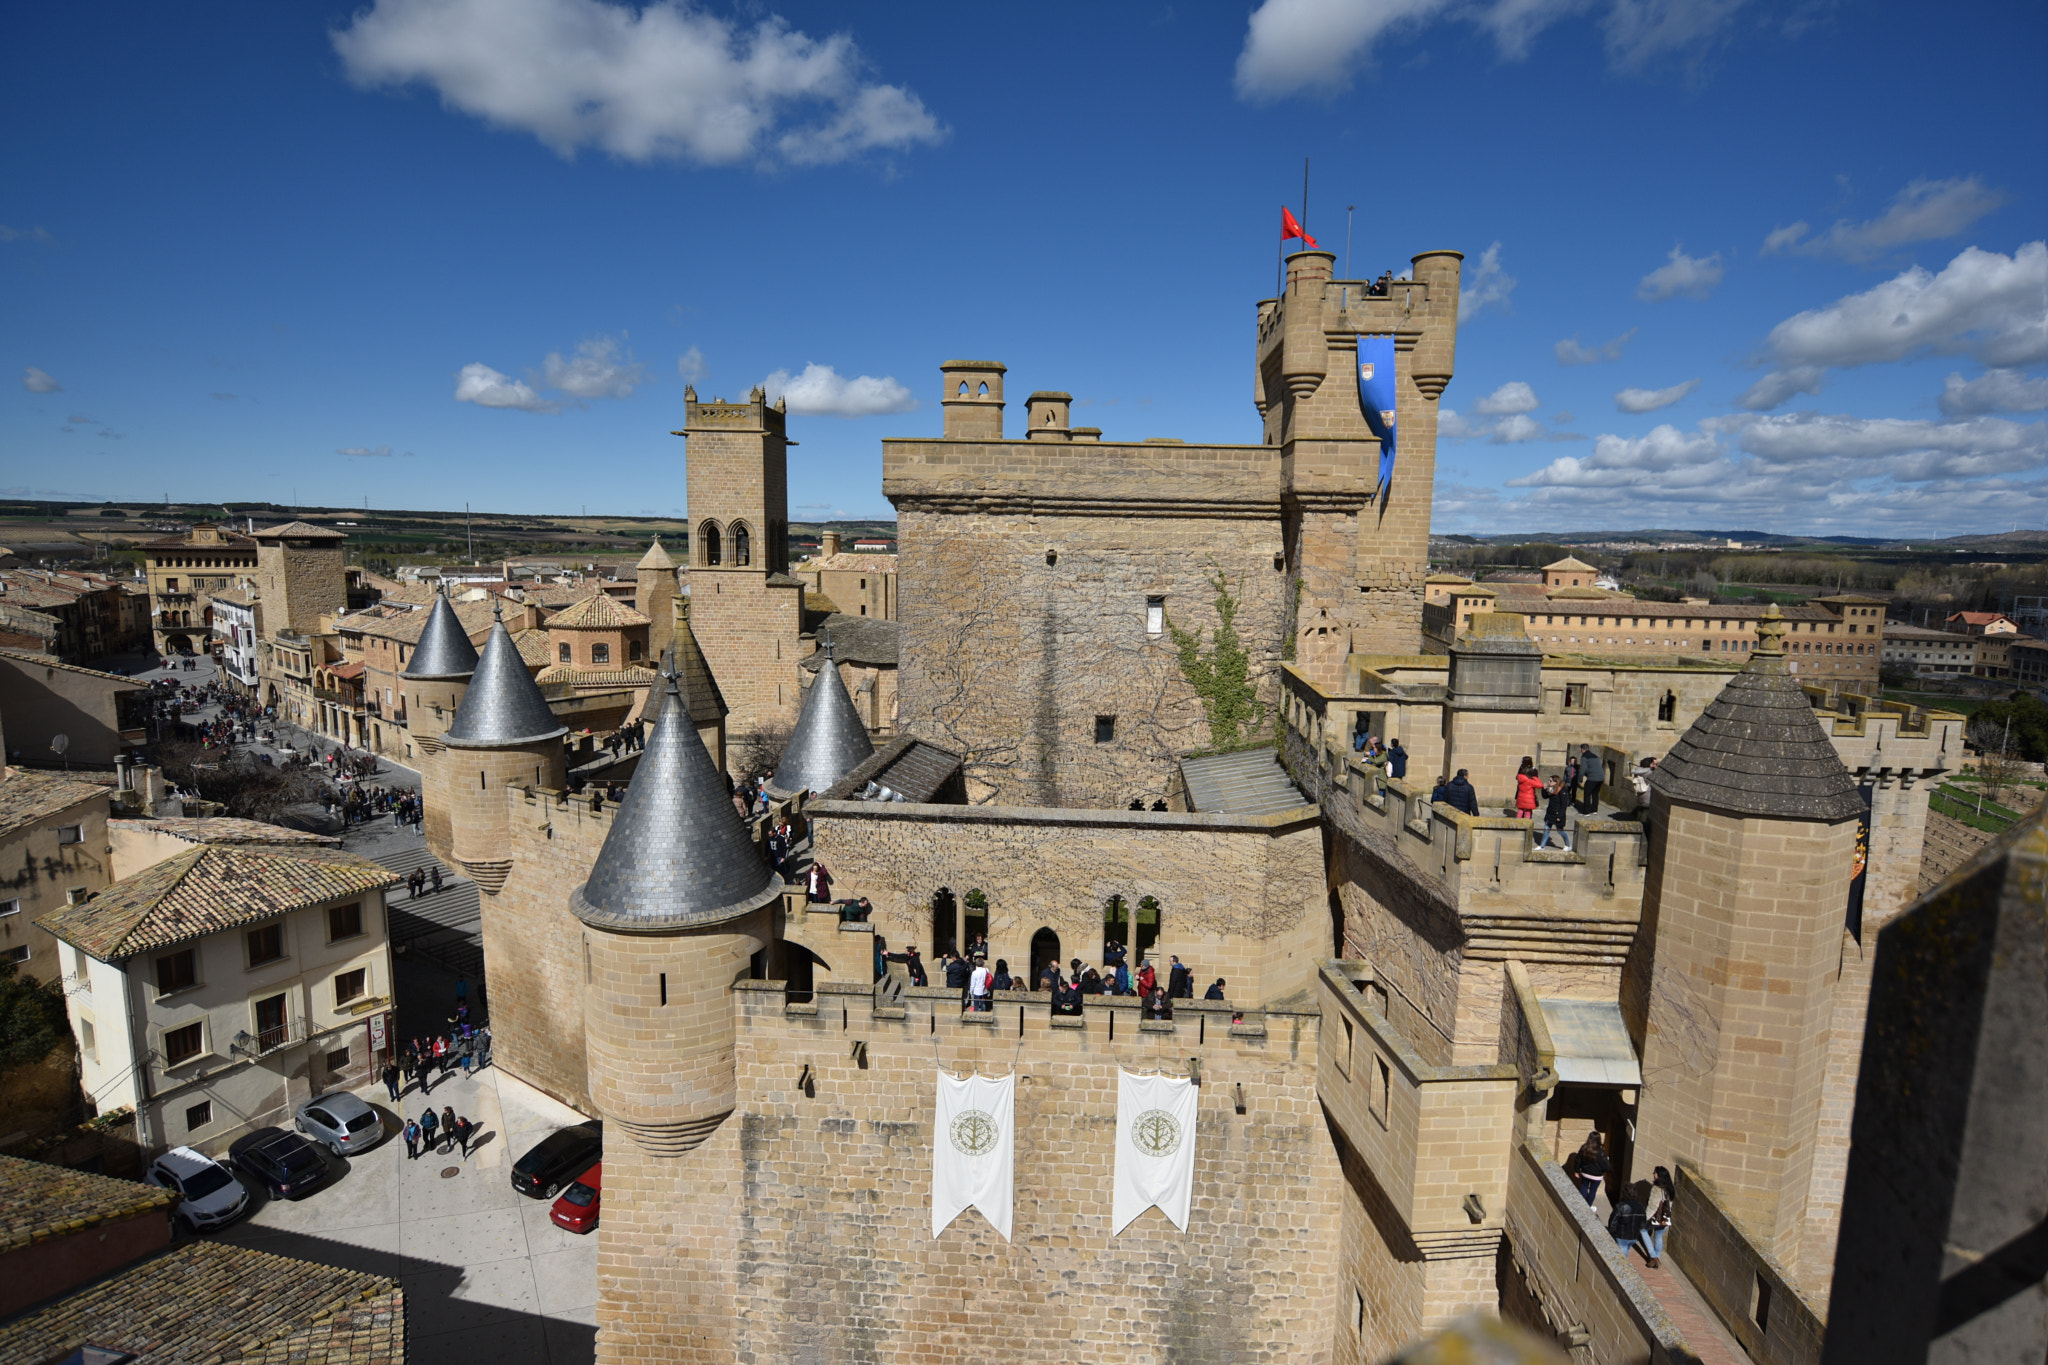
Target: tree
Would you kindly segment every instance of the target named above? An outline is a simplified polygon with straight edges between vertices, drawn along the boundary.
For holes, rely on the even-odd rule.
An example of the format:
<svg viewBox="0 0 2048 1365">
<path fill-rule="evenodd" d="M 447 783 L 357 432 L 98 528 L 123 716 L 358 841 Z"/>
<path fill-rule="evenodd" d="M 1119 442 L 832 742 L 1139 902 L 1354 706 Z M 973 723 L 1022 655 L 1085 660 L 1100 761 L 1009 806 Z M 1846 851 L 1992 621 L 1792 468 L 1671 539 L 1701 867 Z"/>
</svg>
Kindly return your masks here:
<svg viewBox="0 0 2048 1365">
<path fill-rule="evenodd" d="M 229 815 L 279 824 L 289 807 L 331 800 L 331 788 L 325 776 L 315 768 L 283 768 L 265 764 L 246 754 L 235 755 L 190 742 L 173 740 L 160 743 L 155 752 L 167 780 L 178 787 L 197 792 L 201 799 L 222 805 Z"/>
<path fill-rule="evenodd" d="M 66 1038 L 69 1029 L 60 982 L 41 983 L 20 974 L 14 962 L 0 960 L 0 1072 L 41 1061 Z"/>
<path fill-rule="evenodd" d="M 793 733 L 793 726 L 783 721 L 770 719 L 739 739 L 734 747 L 733 761 L 740 777 L 749 780 L 763 780 L 773 774 Z"/>
<path fill-rule="evenodd" d="M 2013 744 L 2011 715 L 1995 719 L 1980 714 L 1971 719 L 1966 728 L 1965 738 L 1979 753 L 1978 769 L 1987 796 L 1995 800 L 2000 798 L 2006 789 L 2017 781 L 2026 766 Z"/>
<path fill-rule="evenodd" d="M 1967 738 L 1982 750 L 1988 746 L 1978 739 L 1979 726 L 1984 727 L 1984 734 L 1995 734 L 1988 747 L 2002 752 L 2008 749 L 2004 737 L 2006 722 L 2010 722 L 2010 753 L 2017 758 L 2030 762 L 2039 762 L 2048 757 L 2048 704 L 2029 693 L 2015 691 L 2007 701 L 1986 703 L 1975 712 Z"/>
</svg>

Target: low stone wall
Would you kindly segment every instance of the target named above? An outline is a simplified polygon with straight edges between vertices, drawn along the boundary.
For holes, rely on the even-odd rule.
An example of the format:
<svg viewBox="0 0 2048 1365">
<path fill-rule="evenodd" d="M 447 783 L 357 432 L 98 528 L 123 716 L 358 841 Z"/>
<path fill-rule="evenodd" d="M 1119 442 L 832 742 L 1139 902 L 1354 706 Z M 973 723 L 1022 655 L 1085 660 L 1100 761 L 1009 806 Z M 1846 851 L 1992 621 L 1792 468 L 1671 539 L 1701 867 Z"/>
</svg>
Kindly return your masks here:
<svg viewBox="0 0 2048 1365">
<path fill-rule="evenodd" d="M 1826 1321 L 1799 1288 L 1791 1273 L 1770 1256 L 1722 1203 L 1711 1181 L 1681 1159 L 1676 1170 L 1676 1195 L 1667 1251 L 1732 1335 L 1758 1365 L 1819 1365 Z"/>
<path fill-rule="evenodd" d="M 1519 1142 L 1510 1164 L 1506 1217 L 1512 1268 L 1526 1293 L 1503 1292 L 1504 1309 L 1536 1307 L 1542 1320 L 1523 1323 L 1574 1349 L 1574 1357 L 1611 1365 L 1678 1365 L 1698 1359 L 1559 1165 L 1533 1143 Z"/>
</svg>

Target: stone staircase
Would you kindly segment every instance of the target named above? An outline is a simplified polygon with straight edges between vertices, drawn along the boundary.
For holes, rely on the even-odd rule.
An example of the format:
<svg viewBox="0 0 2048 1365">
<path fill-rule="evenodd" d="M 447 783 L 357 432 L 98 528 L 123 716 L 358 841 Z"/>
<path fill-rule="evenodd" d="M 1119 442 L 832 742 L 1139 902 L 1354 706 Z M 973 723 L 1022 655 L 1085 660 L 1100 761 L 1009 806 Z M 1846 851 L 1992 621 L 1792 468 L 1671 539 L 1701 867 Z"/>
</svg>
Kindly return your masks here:
<svg viewBox="0 0 2048 1365">
<path fill-rule="evenodd" d="M 442 867 L 443 889 L 412 898 L 403 886 L 391 888 L 388 901 L 392 946 L 432 962 L 451 972 L 480 981 L 484 975 L 484 959 L 481 943 L 481 893 L 475 882 L 453 873 L 422 846 L 382 853 L 376 861 L 403 877 L 418 868 Z"/>
<path fill-rule="evenodd" d="M 1920 871 L 1919 890 L 1923 894 L 1937 887 L 1984 846 L 1997 837 L 1994 833 L 1980 830 L 1947 816 L 1930 811 L 1928 815 Z"/>
</svg>

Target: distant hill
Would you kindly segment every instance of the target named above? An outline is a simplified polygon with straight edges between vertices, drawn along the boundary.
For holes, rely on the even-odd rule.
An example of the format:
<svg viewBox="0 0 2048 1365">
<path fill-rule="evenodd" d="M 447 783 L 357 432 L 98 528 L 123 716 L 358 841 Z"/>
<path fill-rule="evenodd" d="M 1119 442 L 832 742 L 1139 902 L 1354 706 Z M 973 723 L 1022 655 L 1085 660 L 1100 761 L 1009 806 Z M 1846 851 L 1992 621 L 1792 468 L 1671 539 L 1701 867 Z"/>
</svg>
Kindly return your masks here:
<svg viewBox="0 0 2048 1365">
<path fill-rule="evenodd" d="M 1751 529 L 1694 529 L 1648 528 L 1631 530 L 1571 531 L 1544 530 L 1502 533 L 1439 535 L 1436 539 L 1488 545 L 1510 545 L 1536 542 L 1575 546 L 1624 542 L 1667 544 L 1737 541 L 1745 546 L 1808 546 L 1837 545 L 1856 548 L 1910 545 L 1921 548 L 2048 550 L 2048 531 L 2030 530 L 1942 538 L 1790 535 Z"/>
</svg>

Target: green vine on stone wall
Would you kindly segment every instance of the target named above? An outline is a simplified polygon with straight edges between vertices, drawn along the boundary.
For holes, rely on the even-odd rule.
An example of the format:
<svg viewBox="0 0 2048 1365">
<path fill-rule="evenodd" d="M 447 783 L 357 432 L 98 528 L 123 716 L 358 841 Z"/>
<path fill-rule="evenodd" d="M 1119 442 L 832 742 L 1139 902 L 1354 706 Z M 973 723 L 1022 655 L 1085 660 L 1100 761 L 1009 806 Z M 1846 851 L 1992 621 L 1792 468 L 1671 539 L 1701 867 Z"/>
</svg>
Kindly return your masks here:
<svg viewBox="0 0 2048 1365">
<path fill-rule="evenodd" d="M 1237 748 L 1256 741 L 1263 713 L 1251 678 L 1250 657 L 1238 637 L 1234 623 L 1240 604 L 1223 572 L 1211 562 L 1215 573 L 1207 579 L 1216 594 L 1214 604 L 1219 620 L 1210 650 L 1204 654 L 1200 629 L 1186 630 L 1167 617 L 1166 624 L 1178 650 L 1180 670 L 1203 704 L 1213 751 Z"/>
<path fill-rule="evenodd" d="M 1282 659 L 1291 663 L 1296 659 L 1299 612 L 1300 605 L 1305 589 L 1305 579 L 1297 575 L 1292 581 L 1292 591 L 1288 609 L 1282 645 Z"/>
</svg>

